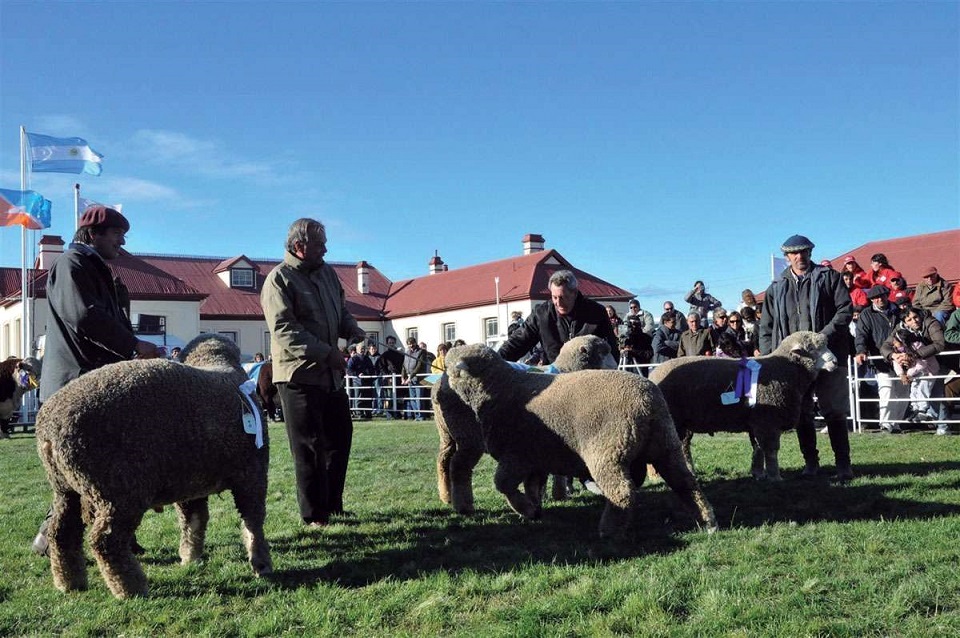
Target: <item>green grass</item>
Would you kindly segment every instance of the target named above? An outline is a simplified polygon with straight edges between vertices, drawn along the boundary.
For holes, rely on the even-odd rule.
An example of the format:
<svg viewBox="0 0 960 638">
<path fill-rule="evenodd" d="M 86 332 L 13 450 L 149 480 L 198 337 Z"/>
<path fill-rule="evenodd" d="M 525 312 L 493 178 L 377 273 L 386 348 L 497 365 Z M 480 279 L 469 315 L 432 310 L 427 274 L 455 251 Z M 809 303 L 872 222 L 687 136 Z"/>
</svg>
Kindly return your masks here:
<svg viewBox="0 0 960 638">
<path fill-rule="evenodd" d="M 722 528 L 715 535 L 673 525 L 674 500 L 662 486 L 644 486 L 637 530 L 627 539 L 601 542 L 596 535 L 602 500 L 582 491 L 565 503 L 547 503 L 542 522 L 521 521 L 492 488 L 492 460 L 485 456 L 475 478 L 479 514 L 461 518 L 438 501 L 435 484 L 436 434 L 432 423 L 377 422 L 357 425 L 345 501 L 356 516 L 319 531 L 302 528 L 297 513 L 291 463 L 282 426 L 271 426 L 272 454 L 267 527 L 277 574 L 269 579 L 254 578 L 240 546 L 237 516 L 227 495 L 212 498 L 207 559 L 185 568 L 178 564 L 175 516 L 172 509 L 146 515 L 139 534 L 151 597 L 123 602 L 112 598 L 90 560 L 90 590 L 66 595 L 54 590 L 47 561 L 29 553 L 29 543 L 48 506 L 49 493 L 31 435 L 17 434 L 0 448 L 0 635 L 119 635 L 554 636 L 960 636 L 960 437 L 856 435 L 852 442 L 857 479 L 846 487 L 796 479 L 801 464 L 794 434 L 786 434 L 780 460 L 787 480 L 776 484 L 748 479 L 748 444 L 744 436 L 697 437 L 693 449 L 705 488 Z M 823 458 L 830 459 L 826 436 L 818 437 Z"/>
</svg>

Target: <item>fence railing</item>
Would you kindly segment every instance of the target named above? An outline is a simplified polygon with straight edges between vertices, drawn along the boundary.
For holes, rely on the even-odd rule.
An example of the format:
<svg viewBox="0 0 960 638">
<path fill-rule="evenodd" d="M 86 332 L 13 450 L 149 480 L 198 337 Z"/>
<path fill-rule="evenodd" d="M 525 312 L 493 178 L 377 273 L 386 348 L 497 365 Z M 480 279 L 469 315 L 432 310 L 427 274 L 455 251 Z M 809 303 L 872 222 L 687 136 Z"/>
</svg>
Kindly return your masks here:
<svg viewBox="0 0 960 638">
<path fill-rule="evenodd" d="M 347 377 L 347 388 L 351 404 L 351 410 L 357 417 L 364 418 L 375 415 L 399 419 L 433 418 L 430 396 L 432 383 L 422 382 L 412 386 L 401 382 L 400 375 L 385 375 L 378 377 Z M 877 378 L 870 372 L 871 366 L 870 361 L 876 361 L 881 357 L 870 357 L 867 364 L 859 367 L 851 356 L 847 369 L 849 410 L 854 432 L 862 432 L 865 425 L 881 423 L 879 415 L 874 416 L 872 406 L 879 406 L 882 400 L 871 391 L 877 384 Z M 919 377 L 934 382 L 931 397 L 925 400 L 934 406 L 939 415 L 931 423 L 960 424 L 960 418 L 950 418 L 951 409 L 960 399 L 945 396 L 944 383 L 954 376 L 947 370 L 941 374 Z M 621 364 L 618 369 L 647 376 L 658 364 Z M 890 398 L 891 402 L 912 403 L 908 391 L 906 396 Z M 960 350 L 942 352 L 941 356 L 960 355 Z M 907 418 L 893 420 L 896 424 L 912 423 Z"/>
</svg>

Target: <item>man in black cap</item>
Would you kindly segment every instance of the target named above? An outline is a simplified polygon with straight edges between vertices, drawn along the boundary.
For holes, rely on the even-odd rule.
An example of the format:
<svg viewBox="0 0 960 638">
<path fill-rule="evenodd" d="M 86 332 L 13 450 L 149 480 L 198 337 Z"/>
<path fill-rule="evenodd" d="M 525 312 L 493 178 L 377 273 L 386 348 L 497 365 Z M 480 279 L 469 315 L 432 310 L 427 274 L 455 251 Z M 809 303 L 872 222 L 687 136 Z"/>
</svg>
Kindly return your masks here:
<svg viewBox="0 0 960 638">
<path fill-rule="evenodd" d="M 39 394 L 40 400 L 44 401 L 69 382 L 85 373 L 108 364 L 135 358 L 154 358 L 163 354 L 154 344 L 137 338 L 127 317 L 122 311 L 113 274 L 106 262 L 118 256 L 130 226 L 125 217 L 116 210 L 100 205 L 88 207 L 81 216 L 73 242 L 48 271 L 46 290 L 50 311 L 45 340 L 45 348 Z M 33 543 L 34 552 L 45 555 L 47 548 L 46 529 L 49 517 L 41 527 Z"/>
<path fill-rule="evenodd" d="M 880 347 L 887 339 L 899 322 L 900 314 L 898 307 L 889 301 L 890 292 L 885 286 L 877 285 L 869 289 L 866 295 L 871 304 L 861 312 L 858 321 L 855 342 L 856 353 L 855 358 L 858 365 L 862 365 L 871 357 L 880 357 Z M 909 396 L 909 387 L 902 384 L 888 361 L 882 358 L 869 360 L 875 372 L 879 398 L 879 417 L 881 430 L 890 433 L 899 433 L 901 429 L 897 421 L 902 420 L 909 402 L 890 399 L 903 399 Z"/>
<path fill-rule="evenodd" d="M 759 329 L 759 345 L 761 354 L 769 354 L 789 335 L 798 331 L 815 331 L 827 336 L 829 349 L 838 358 L 838 366 L 833 372 L 821 371 L 814 388 L 821 412 L 824 417 L 835 457 L 837 474 L 832 478 L 844 482 L 852 479 L 848 430 L 846 422 L 849 410 L 846 376 L 849 353 L 849 326 L 852 316 L 852 305 L 849 293 L 837 271 L 812 263 L 811 256 L 814 245 L 806 236 L 792 235 L 780 247 L 790 265 L 767 289 Z M 820 471 L 814 420 L 813 392 L 804 397 L 801 417 L 797 430 L 798 441 L 805 461 L 804 477 L 814 476 Z"/>
</svg>

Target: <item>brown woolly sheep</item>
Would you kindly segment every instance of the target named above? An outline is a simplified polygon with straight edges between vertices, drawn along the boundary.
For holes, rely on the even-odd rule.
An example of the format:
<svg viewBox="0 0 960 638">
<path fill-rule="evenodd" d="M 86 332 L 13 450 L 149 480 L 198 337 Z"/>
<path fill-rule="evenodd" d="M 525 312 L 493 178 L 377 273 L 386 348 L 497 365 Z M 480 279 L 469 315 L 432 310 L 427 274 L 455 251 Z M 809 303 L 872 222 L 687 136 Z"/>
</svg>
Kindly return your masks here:
<svg viewBox="0 0 960 638">
<path fill-rule="evenodd" d="M 473 470 L 484 452 L 484 445 L 475 413 L 450 387 L 447 375 L 443 374 L 431 391 L 431 399 L 440 441 L 437 463 L 438 490 L 441 501 L 452 505 L 459 514 L 470 514 L 475 512 L 472 485 Z M 553 365 L 557 371 L 565 372 L 589 369 L 615 369 L 617 365 L 605 340 L 592 335 L 578 336 L 565 343 Z"/>
<path fill-rule="evenodd" d="M 724 406 L 720 395 L 734 389 L 741 363 L 738 359 L 696 356 L 670 360 L 655 368 L 649 378 L 658 385 L 666 400 L 683 445 L 684 455 L 692 471 L 691 439 L 694 433 L 713 433 L 718 431 L 749 432 L 753 450 L 751 472 L 756 479 L 781 480 L 778 459 L 781 432 L 797 427 L 803 398 L 813 385 L 820 370 L 834 370 L 837 364 L 836 358 L 828 349 L 826 336 L 813 332 L 797 332 L 786 338 L 773 353 L 753 359 L 760 365 L 755 406 L 750 406 L 747 396 Z"/>
<path fill-rule="evenodd" d="M 247 404 L 237 387 L 246 380 L 237 346 L 221 336 L 207 334 L 192 340 L 179 355 L 186 365 L 164 360 L 123 361 L 85 374 L 55 393 L 40 409 L 36 425 L 38 450 L 54 493 L 52 517 L 49 528 L 51 570 L 56 587 L 63 591 L 86 589 L 87 577 L 82 545 L 85 522 L 91 525 L 90 545 L 106 584 L 118 599 L 147 594 L 147 579 L 130 546 L 143 514 L 150 508 L 173 503 L 178 513 L 181 535 L 179 554 L 183 563 L 195 561 L 202 555 L 208 518 L 207 496 L 229 489 L 242 519 L 242 536 L 252 568 L 257 575 L 272 573 L 272 560 L 262 528 L 265 520 L 268 460 L 267 429 L 263 427 L 263 446 L 257 449 L 254 436 L 245 433 L 242 418 Z"/>
<path fill-rule="evenodd" d="M 664 399 L 656 386 L 641 376 L 613 370 L 589 370 L 556 375 L 531 374 L 515 370 L 488 347 L 476 345 L 451 349 L 445 361 L 450 386 L 477 415 L 486 449 L 497 461 L 495 484 L 516 512 L 527 518 L 538 518 L 537 488 L 532 479 L 547 473 L 594 478 L 608 502 L 599 524 L 600 536 L 610 535 L 626 527 L 637 503 L 637 488 L 644 479 L 646 462 L 652 463 L 690 512 L 711 531 L 717 528 L 713 511 L 683 459 L 679 440 Z M 525 495 L 517 489 L 522 481 L 529 492 Z"/>
</svg>

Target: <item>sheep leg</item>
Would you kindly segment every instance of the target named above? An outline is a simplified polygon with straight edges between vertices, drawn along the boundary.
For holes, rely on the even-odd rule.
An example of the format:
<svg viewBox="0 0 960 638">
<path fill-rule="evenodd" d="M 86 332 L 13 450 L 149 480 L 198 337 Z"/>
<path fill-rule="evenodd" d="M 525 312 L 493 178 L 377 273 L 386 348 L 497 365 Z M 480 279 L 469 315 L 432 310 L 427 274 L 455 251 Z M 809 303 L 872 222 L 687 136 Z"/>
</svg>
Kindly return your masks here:
<svg viewBox="0 0 960 638">
<path fill-rule="evenodd" d="M 265 536 L 263 527 L 266 514 L 266 496 L 267 486 L 266 481 L 259 481 L 257 485 L 245 485 L 232 489 L 234 502 L 240 514 L 242 523 L 241 532 L 243 543 L 248 555 L 249 563 L 257 577 L 273 573 L 273 566 L 268 542 Z"/>
<path fill-rule="evenodd" d="M 199 560 L 203 556 L 205 541 L 205 534 L 209 518 L 207 497 L 175 503 L 181 535 L 179 550 L 179 554 L 183 565 Z"/>
<path fill-rule="evenodd" d="M 57 492 L 54 496 L 52 516 L 47 529 L 51 570 L 56 588 L 64 592 L 76 590 L 83 590 L 87 588 L 87 577 L 85 560 L 82 547 L 83 541 L 84 526 L 81 514 L 81 499 L 76 492 Z"/>
<path fill-rule="evenodd" d="M 527 519 L 536 519 L 538 515 L 538 509 L 527 496 L 520 491 L 518 487 L 528 474 L 527 469 L 518 459 L 502 459 L 498 464 L 495 472 L 494 481 L 496 489 L 503 494 L 514 511 Z"/>
<path fill-rule="evenodd" d="M 713 509 L 703 493 L 694 475 L 678 455 L 671 458 L 662 459 L 653 462 L 656 468 L 666 483 L 677 496 L 681 502 L 693 515 L 711 533 L 718 529 Z"/>
<path fill-rule="evenodd" d="M 628 528 L 637 503 L 637 493 L 634 482 L 631 477 L 629 464 L 622 466 L 616 463 L 607 464 L 589 466 L 590 473 L 594 480 L 600 488 L 607 502 L 599 524 L 599 533 L 601 537 L 609 537 L 622 532 Z"/>
<path fill-rule="evenodd" d="M 693 463 L 691 445 L 692 443 L 693 431 L 689 430 L 682 430 L 681 436 L 680 436 L 682 453 L 687 467 L 691 473 L 695 473 L 696 471 Z"/>
<path fill-rule="evenodd" d="M 439 447 L 437 459 L 437 484 L 440 501 L 447 504 L 452 504 L 451 487 L 451 470 L 450 466 L 452 458 L 456 450 L 456 445 L 451 436 L 437 404 L 434 404 L 435 421 L 439 437 Z"/>
<path fill-rule="evenodd" d="M 472 514 L 475 510 L 472 486 L 473 471 L 482 456 L 484 451 L 483 447 L 469 444 L 458 444 L 449 463 L 452 506 L 458 513 L 466 515 Z"/>
<path fill-rule="evenodd" d="M 112 504 L 98 503 L 95 510 L 90 539 L 91 547 L 101 573 L 109 589 L 116 597 L 121 599 L 146 595 L 148 590 L 147 581 L 144 571 L 132 552 L 131 545 L 136 529 L 139 525 L 145 509 L 137 509 L 133 512 L 129 511 L 118 511 Z"/>
<path fill-rule="evenodd" d="M 778 481 L 782 480 L 779 468 L 778 457 L 780 445 L 780 431 L 773 428 L 763 428 L 761 431 L 752 436 L 754 444 L 754 466 L 758 462 L 756 461 L 759 449 L 761 468 L 761 476 L 763 476 L 762 471 L 763 463 L 767 469 L 765 475 L 769 480 Z"/>
<path fill-rule="evenodd" d="M 752 430 L 749 433 L 749 438 L 752 450 L 751 473 L 755 480 L 760 480 L 766 478 L 765 468 L 765 461 L 763 449 Z"/>
<path fill-rule="evenodd" d="M 536 508 L 536 513 L 535 518 L 539 518 L 542 514 L 542 506 L 547 478 L 547 474 L 542 472 L 532 472 L 524 479 L 524 492 Z"/>
</svg>

